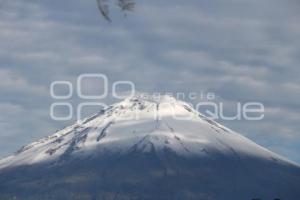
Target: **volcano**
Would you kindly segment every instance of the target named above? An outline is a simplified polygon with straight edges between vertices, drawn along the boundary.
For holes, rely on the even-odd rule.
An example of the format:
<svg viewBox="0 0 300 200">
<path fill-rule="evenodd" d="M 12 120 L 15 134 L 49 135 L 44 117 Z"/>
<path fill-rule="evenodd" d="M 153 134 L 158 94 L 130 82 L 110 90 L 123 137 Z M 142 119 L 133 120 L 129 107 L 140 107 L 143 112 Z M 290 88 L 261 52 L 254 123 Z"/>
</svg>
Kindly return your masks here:
<svg viewBox="0 0 300 200">
<path fill-rule="evenodd" d="M 53 200 L 152 200 L 248 200 L 254 199 L 269 200 L 279 199 L 286 200 L 300 200 L 300 166 L 260 146 L 239 134 L 204 116 L 187 103 L 168 96 L 153 97 L 145 95 L 137 95 L 112 105 L 92 116 L 56 132 L 50 136 L 25 146 L 12 155 L 0 160 L 0 200 L 13 199 L 32 200 L 36 199 Z"/>
</svg>

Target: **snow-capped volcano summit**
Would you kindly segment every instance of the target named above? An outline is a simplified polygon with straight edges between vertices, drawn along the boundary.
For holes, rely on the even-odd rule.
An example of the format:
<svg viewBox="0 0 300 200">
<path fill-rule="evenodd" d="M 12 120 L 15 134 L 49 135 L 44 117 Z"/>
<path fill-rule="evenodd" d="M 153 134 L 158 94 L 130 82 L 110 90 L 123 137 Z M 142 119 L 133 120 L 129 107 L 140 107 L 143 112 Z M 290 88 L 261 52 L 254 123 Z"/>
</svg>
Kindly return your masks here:
<svg viewBox="0 0 300 200">
<path fill-rule="evenodd" d="M 113 193 L 117 193 L 132 199 L 174 199 L 183 195 L 181 199 L 226 199 L 225 197 L 232 199 L 248 199 L 258 197 L 265 197 L 272 198 L 287 197 L 291 200 L 300 198 L 299 188 L 300 184 L 300 169 L 297 165 L 278 155 L 262 147 L 233 131 L 207 118 L 192 108 L 189 104 L 175 99 L 169 96 L 154 97 L 143 95 L 137 95 L 110 106 L 91 117 L 61 130 L 50 136 L 23 147 L 13 155 L 0 161 L 0 193 L 18 195 L 22 197 L 28 197 L 27 190 L 37 189 L 23 187 L 19 182 L 18 174 L 22 171 L 26 174 L 25 180 L 33 184 L 37 181 L 47 185 L 46 182 L 53 179 L 69 189 L 64 189 L 57 195 L 70 194 L 90 195 L 96 199 L 103 195 L 107 197 Z M 45 199 L 49 191 L 53 191 L 57 187 L 52 185 L 44 188 L 39 194 Z M 32 174 L 37 168 L 37 173 L 48 173 L 46 179 L 33 176 Z M 18 192 L 9 188 L 12 180 L 17 183 Z M 169 183 L 156 188 L 157 181 Z M 124 179 L 116 180 L 114 174 L 117 174 Z M 78 186 L 85 188 L 80 192 L 75 190 Z M 73 182 L 70 187 L 67 182 L 70 178 Z M 92 174 L 99 176 L 97 180 Z M 171 181 L 178 182 L 175 186 Z M 152 193 L 157 190 L 161 193 Z M 140 187 L 141 191 L 134 189 Z"/>
<path fill-rule="evenodd" d="M 64 156 L 82 156 L 109 151 L 111 152 L 128 153 L 134 148 L 143 152 L 147 152 L 153 149 L 157 151 L 165 149 L 169 149 L 182 156 L 209 156 L 210 151 L 230 154 L 237 156 L 236 154 L 241 154 L 259 157 L 279 162 L 287 162 L 283 158 L 257 145 L 251 141 L 217 123 L 206 118 L 192 108 L 189 104 L 177 100 L 170 96 L 155 96 L 138 95 L 131 98 L 128 98 L 121 102 L 113 105 L 93 116 L 57 132 L 51 136 L 47 137 L 23 147 L 13 155 L 1 161 L 0 168 L 13 165 L 26 165 L 46 161 L 54 160 Z"/>
</svg>

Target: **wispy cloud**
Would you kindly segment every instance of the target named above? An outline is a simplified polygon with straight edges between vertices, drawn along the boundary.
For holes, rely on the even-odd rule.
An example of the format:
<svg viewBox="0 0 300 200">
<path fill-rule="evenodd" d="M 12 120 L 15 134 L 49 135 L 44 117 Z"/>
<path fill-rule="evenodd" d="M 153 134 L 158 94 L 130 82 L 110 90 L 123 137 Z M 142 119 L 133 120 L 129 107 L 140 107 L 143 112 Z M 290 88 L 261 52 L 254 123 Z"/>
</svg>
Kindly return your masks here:
<svg viewBox="0 0 300 200">
<path fill-rule="evenodd" d="M 258 122 L 224 122 L 229 126 L 245 134 L 257 142 L 286 155 L 291 154 L 293 159 L 300 161 L 300 157 L 294 156 L 300 149 L 296 147 L 294 139 L 299 137 L 299 126 L 297 122 L 297 114 L 300 110 L 299 77 L 300 30 L 298 24 L 299 14 L 296 0 L 283 1 L 275 0 L 261 1 L 257 0 L 204 1 L 195 0 L 183 2 L 178 0 L 173 1 L 139 1 L 135 12 L 130 14 L 125 18 L 116 13 L 112 13 L 113 22 L 109 24 L 100 17 L 96 1 L 79 0 L 53 1 L 16 1 L 5 1 L 0 6 L 0 44 L 0 109 L 11 114 L 1 116 L 1 126 L 0 142 L 1 152 L 7 152 L 17 148 L 20 144 L 47 134 L 61 126 L 62 124 L 51 121 L 48 115 L 49 104 L 53 101 L 48 94 L 51 81 L 64 79 L 74 82 L 79 74 L 90 72 L 107 74 L 110 80 L 130 80 L 135 82 L 139 91 L 191 91 L 195 92 L 208 91 L 216 92 L 218 100 L 230 103 L 254 100 L 263 102 L 267 108 L 265 120 Z M 277 148 L 280 144 L 285 148 Z"/>
</svg>

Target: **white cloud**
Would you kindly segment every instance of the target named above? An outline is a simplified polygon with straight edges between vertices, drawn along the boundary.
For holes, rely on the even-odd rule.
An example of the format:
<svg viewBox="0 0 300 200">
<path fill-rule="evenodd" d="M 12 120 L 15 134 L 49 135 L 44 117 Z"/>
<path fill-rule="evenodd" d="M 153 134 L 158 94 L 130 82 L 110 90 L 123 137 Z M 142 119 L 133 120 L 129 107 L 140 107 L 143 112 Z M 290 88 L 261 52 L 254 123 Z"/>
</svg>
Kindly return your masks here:
<svg viewBox="0 0 300 200">
<path fill-rule="evenodd" d="M 263 135 L 271 124 L 275 124 L 277 135 L 288 135 L 292 138 L 299 135 L 299 126 L 294 122 L 300 107 L 299 82 L 299 40 L 300 32 L 297 25 L 299 15 L 294 7 L 288 3 L 270 0 L 264 1 L 202 1 L 194 0 L 185 2 L 179 1 L 152 1 L 138 2 L 137 11 L 124 19 L 116 18 L 111 25 L 101 19 L 94 1 L 50 1 L 26 1 L 16 0 L 6 2 L 0 16 L 0 96 L 0 109 L 7 109 L 14 113 L 15 121 L 20 122 L 14 134 L 21 134 L 22 130 L 21 126 L 34 127 L 27 139 L 45 134 L 61 124 L 46 121 L 50 102 L 48 88 L 51 81 L 64 79 L 74 81 L 80 73 L 106 73 L 111 81 L 118 80 L 130 80 L 135 82 L 139 91 L 159 90 L 164 91 L 215 91 L 222 101 L 246 101 L 250 99 L 261 101 L 268 107 L 266 119 L 258 124 L 250 125 Z M 23 119 L 17 116 L 25 113 L 31 113 L 32 119 Z M 248 132 L 249 125 L 241 123 L 240 132 Z M 15 123 L 10 124 L 11 118 L 4 118 L 0 123 L 13 126 Z M 275 116 L 286 116 L 283 121 Z M 13 105 L 6 105 L 9 101 Z M 7 130 L 3 126 L 0 130 Z M 272 9 L 268 6 L 272 3 Z"/>
</svg>

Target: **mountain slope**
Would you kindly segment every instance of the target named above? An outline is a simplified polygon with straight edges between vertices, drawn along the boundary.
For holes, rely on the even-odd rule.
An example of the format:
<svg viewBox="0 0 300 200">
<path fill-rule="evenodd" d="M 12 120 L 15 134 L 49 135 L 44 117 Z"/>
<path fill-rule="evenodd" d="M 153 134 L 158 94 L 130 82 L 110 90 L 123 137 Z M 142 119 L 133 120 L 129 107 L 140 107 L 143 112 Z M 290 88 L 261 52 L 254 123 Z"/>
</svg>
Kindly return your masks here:
<svg viewBox="0 0 300 200">
<path fill-rule="evenodd" d="M 13 155 L 0 161 L 0 194 L 5 198 L 10 198 L 14 196 L 24 199 L 152 199 L 243 199 L 261 198 L 271 199 L 278 198 L 295 200 L 300 198 L 300 168 L 295 164 L 217 123 L 206 118 L 186 103 L 167 96 L 157 98 L 141 95 L 125 100 L 110 107 L 91 117 L 55 133 L 51 136 L 23 147 Z"/>
</svg>

